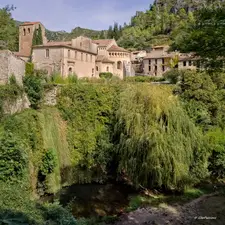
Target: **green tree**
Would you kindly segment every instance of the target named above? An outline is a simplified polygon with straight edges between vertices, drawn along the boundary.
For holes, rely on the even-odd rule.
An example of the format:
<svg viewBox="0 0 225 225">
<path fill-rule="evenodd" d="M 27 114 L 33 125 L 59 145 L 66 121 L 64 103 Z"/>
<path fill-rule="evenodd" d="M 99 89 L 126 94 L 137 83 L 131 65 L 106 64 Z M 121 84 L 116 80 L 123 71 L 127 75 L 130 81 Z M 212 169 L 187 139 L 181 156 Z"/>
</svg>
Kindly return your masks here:
<svg viewBox="0 0 225 225">
<path fill-rule="evenodd" d="M 134 184 L 152 188 L 154 187 L 181 188 L 188 184 L 192 184 L 197 179 L 202 178 L 207 175 L 207 155 L 205 151 L 202 133 L 198 130 L 177 101 L 176 97 L 172 96 L 171 90 L 166 87 L 158 87 L 152 86 L 149 90 L 149 84 L 131 85 L 121 94 L 120 105 L 117 115 L 117 123 L 115 127 L 115 138 L 117 141 L 117 150 L 119 165 L 119 171 L 127 176 Z"/>
<path fill-rule="evenodd" d="M 99 36 L 99 39 L 105 39 L 105 34 L 104 30 L 102 30 Z"/>
<path fill-rule="evenodd" d="M 109 28 L 107 34 L 107 38 L 110 39 L 114 38 L 114 34 L 112 26 L 109 26 Z"/>
<path fill-rule="evenodd" d="M 39 45 L 42 45 L 43 43 L 42 30 L 41 26 L 39 24 L 39 27 L 37 33 L 37 43 L 35 44 Z"/>
<path fill-rule="evenodd" d="M 27 160 L 24 147 L 21 142 L 13 137 L 13 135 L 9 133 L 10 134 L 5 134 L 5 136 L 4 137 L 0 139 L 0 180 L 3 181 L 17 181 L 22 179 L 25 175 L 25 170 L 27 166 Z"/>
<path fill-rule="evenodd" d="M 43 75 L 40 71 L 36 71 L 32 74 L 28 74 L 24 77 L 23 81 L 25 90 L 27 94 L 31 104 L 31 107 L 35 109 L 39 108 L 40 104 L 42 100 L 44 91 L 44 87 L 43 85 L 44 79 Z"/>
<path fill-rule="evenodd" d="M 187 26 L 182 35 L 177 36 L 180 38 L 175 39 L 172 46 L 173 49 L 177 49 L 183 52 L 195 52 L 197 56 L 201 57 L 201 65 L 207 69 L 215 71 L 223 69 L 223 62 L 222 58 L 225 57 L 225 39 L 224 41 L 225 31 L 224 22 L 225 8 L 218 5 L 212 5 L 203 8 L 195 12 L 196 21 L 192 25 L 191 23 Z"/>
<path fill-rule="evenodd" d="M 1 9 L 0 10 L 0 50 L 3 49 L 8 49 L 12 51 L 18 51 L 19 41 L 19 30 L 14 19 L 12 17 L 11 12 L 16 9 L 14 8 L 16 7 L 12 6 L 7 5 L 7 6 Z"/>
</svg>

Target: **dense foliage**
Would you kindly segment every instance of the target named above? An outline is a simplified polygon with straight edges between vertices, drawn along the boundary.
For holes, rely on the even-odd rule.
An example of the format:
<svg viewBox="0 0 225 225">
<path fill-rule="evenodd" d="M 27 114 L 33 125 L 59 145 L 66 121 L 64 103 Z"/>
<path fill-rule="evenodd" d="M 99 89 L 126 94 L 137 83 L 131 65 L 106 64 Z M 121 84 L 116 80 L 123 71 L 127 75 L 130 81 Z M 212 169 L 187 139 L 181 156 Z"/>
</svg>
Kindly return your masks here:
<svg viewBox="0 0 225 225">
<path fill-rule="evenodd" d="M 35 29 L 33 38 L 32 43 L 33 46 L 38 45 L 42 45 L 43 43 L 42 30 L 40 24 L 38 29 Z"/>
<path fill-rule="evenodd" d="M 18 51 L 19 39 L 19 31 L 17 25 L 16 27 L 16 23 L 12 18 L 11 11 L 15 9 L 13 6 L 9 6 L 9 5 L 3 8 L 0 8 L 0 50 L 8 49 L 12 51 Z"/>
<path fill-rule="evenodd" d="M 201 128 L 205 136 L 206 142 L 208 146 L 208 150 L 210 154 L 209 163 L 209 170 L 211 173 L 212 177 L 220 178 L 224 178 L 224 168 L 225 170 L 224 157 L 225 149 L 223 137 L 224 136 L 225 120 L 224 83 L 225 75 L 222 73 L 215 73 L 210 75 L 205 72 L 195 72 L 187 71 L 180 74 L 181 78 L 180 82 L 174 92 L 179 95 L 184 107 L 186 110 L 189 116 L 194 122 L 197 126 Z"/>
<path fill-rule="evenodd" d="M 24 88 L 27 94 L 30 101 L 31 105 L 32 108 L 37 109 L 40 105 L 42 98 L 43 98 L 44 88 L 43 84 L 45 76 L 42 71 L 35 71 L 32 73 L 26 74 L 23 80 L 24 86 Z M 26 67 L 26 72 L 32 71 L 33 68 L 29 66 Z M 29 65 L 33 65 L 31 64 L 26 64 Z"/>
<path fill-rule="evenodd" d="M 205 153 L 201 133 L 188 118 L 186 114 L 172 94 L 169 88 L 165 87 L 156 87 L 147 85 L 129 86 L 122 94 L 119 108 L 117 116 L 117 122 L 115 129 L 118 144 L 117 145 L 119 157 L 119 170 L 127 175 L 135 185 L 141 185 L 147 187 L 153 187 L 180 188 L 193 182 L 197 178 L 202 178 L 206 175 L 207 167 L 204 166 L 207 159 Z"/>
</svg>

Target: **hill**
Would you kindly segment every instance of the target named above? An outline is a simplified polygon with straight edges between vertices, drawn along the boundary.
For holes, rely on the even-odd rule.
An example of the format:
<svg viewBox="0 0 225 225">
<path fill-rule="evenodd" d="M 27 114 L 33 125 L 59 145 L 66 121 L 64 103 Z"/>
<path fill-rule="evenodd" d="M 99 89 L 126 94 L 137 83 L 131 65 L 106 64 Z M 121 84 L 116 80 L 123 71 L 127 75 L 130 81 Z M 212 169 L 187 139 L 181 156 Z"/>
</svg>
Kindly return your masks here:
<svg viewBox="0 0 225 225">
<path fill-rule="evenodd" d="M 144 12 L 137 12 L 131 19 L 130 23 L 122 28 L 122 32 L 118 39 L 118 43 L 123 47 L 131 50 L 138 49 L 147 49 L 153 45 L 169 44 L 177 39 L 184 29 L 185 27 L 194 22 L 195 15 L 195 11 L 206 3 L 206 0 L 155 0 L 154 4 L 150 5 L 149 9 Z M 213 2 L 221 2 L 220 0 L 216 0 Z"/>
<path fill-rule="evenodd" d="M 46 29 L 46 36 L 48 40 L 57 41 L 65 41 L 70 40 L 79 36 L 85 36 L 90 38 L 95 39 L 101 38 L 102 34 L 103 34 L 107 31 L 101 31 L 89 29 L 79 27 L 75 27 L 71 32 L 61 31 L 52 31 L 48 29 Z M 24 22 L 19 21 L 15 21 L 16 25 L 18 26 L 22 24 Z"/>
</svg>

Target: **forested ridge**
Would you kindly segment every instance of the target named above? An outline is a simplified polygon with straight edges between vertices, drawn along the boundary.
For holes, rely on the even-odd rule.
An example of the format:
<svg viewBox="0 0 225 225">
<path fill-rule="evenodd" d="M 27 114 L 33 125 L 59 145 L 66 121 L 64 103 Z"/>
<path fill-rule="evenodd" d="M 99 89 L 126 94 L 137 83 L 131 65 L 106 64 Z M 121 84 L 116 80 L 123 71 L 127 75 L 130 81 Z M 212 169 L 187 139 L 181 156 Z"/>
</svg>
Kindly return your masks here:
<svg viewBox="0 0 225 225">
<path fill-rule="evenodd" d="M 131 50 L 138 49 L 149 49 L 152 45 L 165 44 L 170 44 L 178 42 L 187 26 L 195 22 L 195 11 L 200 8 L 206 5 L 210 0 L 201 1 L 195 0 L 185 0 L 181 1 L 177 0 L 172 1 L 162 0 L 158 0 L 148 7 L 146 5 L 146 11 L 139 11 L 133 16 L 128 24 L 120 24 L 116 23 L 110 26 L 108 30 L 97 31 L 89 29 L 77 27 L 70 32 L 60 31 L 54 31 L 46 30 L 46 35 L 49 40 L 70 40 L 79 36 L 82 35 L 95 39 L 115 38 L 120 46 Z M 5 26 L 7 18 L 10 19 L 11 26 L 7 26 L 7 30 L 1 29 L 2 34 L 1 35 L 6 37 L 1 38 L 1 40 L 6 41 L 5 45 L 8 44 L 8 48 L 14 50 L 18 48 L 18 35 L 17 26 L 22 23 L 15 20 L 9 17 L 10 11 L 16 8 L 6 7 L 4 13 L 1 9 L 2 18 L 4 15 L 4 20 L 2 20 L 2 28 Z M 216 0 L 212 3 L 219 3 L 223 4 L 223 0 Z M 7 34 L 11 36 L 7 40 Z M 8 17 L 5 17 L 7 12 Z"/>
</svg>

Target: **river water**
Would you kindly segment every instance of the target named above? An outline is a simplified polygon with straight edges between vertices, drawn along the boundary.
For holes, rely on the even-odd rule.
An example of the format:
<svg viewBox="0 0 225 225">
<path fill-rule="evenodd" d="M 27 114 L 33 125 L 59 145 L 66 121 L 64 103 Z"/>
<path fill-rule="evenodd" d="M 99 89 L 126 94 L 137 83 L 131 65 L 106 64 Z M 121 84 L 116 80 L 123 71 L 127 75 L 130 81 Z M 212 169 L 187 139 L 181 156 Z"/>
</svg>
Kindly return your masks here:
<svg viewBox="0 0 225 225">
<path fill-rule="evenodd" d="M 109 183 L 111 184 L 76 184 L 69 187 L 64 188 L 55 196 L 42 197 L 42 201 L 53 201 L 58 200 L 62 206 L 71 208 L 73 214 L 76 218 L 85 217 L 96 217 L 109 215 L 108 216 L 118 215 L 125 210 L 129 203 L 129 196 L 136 194 L 136 191 L 130 187 L 126 185 L 120 184 L 115 184 Z"/>
</svg>

